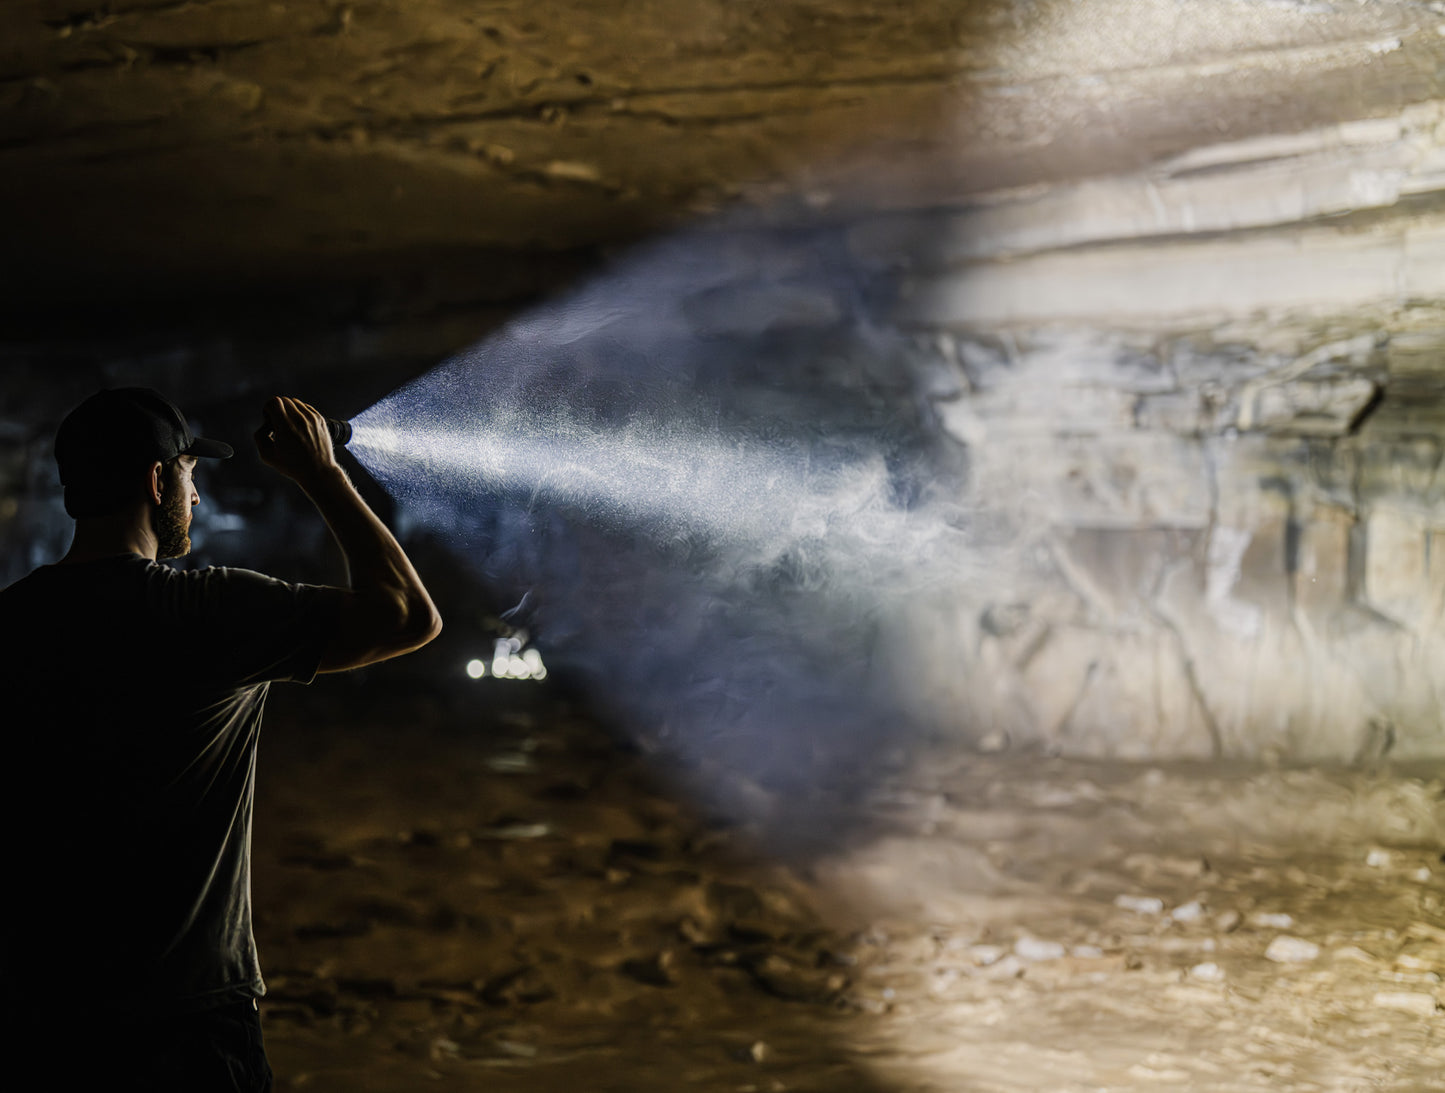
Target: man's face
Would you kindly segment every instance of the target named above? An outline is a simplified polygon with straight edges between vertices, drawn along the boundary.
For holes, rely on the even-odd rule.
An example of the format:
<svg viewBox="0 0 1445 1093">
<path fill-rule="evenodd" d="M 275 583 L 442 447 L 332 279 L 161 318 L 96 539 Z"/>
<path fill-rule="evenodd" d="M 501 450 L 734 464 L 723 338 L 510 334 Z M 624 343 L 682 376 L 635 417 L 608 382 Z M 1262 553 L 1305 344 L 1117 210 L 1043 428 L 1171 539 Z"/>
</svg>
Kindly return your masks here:
<svg viewBox="0 0 1445 1093">
<path fill-rule="evenodd" d="M 188 533 L 191 521 L 191 508 L 200 501 L 192 481 L 196 461 L 194 457 L 181 456 L 171 468 L 164 482 L 161 505 L 152 511 L 153 528 L 158 540 L 157 558 L 179 558 L 189 553 L 191 545 Z"/>
</svg>

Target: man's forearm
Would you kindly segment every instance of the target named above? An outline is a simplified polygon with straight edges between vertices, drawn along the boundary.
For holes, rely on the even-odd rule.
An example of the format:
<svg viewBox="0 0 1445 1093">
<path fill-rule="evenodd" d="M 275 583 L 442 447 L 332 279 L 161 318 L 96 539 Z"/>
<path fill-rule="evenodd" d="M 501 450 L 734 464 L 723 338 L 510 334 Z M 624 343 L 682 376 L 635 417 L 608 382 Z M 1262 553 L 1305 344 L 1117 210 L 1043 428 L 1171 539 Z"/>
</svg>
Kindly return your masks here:
<svg viewBox="0 0 1445 1093">
<path fill-rule="evenodd" d="M 348 562 L 351 589 L 359 594 L 371 591 L 398 596 L 409 626 L 431 629 L 436 625 L 436 609 L 410 560 L 390 531 L 371 509 L 339 466 L 330 466 L 298 481 L 330 528 Z"/>
<path fill-rule="evenodd" d="M 441 630 L 441 621 L 432 600 L 399 543 L 361 497 L 337 463 L 324 418 L 314 408 L 294 398 L 276 396 L 263 406 L 264 423 L 255 435 L 260 459 L 301 486 L 328 524 L 349 564 L 350 589 L 334 589 L 338 601 L 335 629 L 322 652 L 317 671 L 345 671 L 407 653 L 431 641 Z"/>
</svg>

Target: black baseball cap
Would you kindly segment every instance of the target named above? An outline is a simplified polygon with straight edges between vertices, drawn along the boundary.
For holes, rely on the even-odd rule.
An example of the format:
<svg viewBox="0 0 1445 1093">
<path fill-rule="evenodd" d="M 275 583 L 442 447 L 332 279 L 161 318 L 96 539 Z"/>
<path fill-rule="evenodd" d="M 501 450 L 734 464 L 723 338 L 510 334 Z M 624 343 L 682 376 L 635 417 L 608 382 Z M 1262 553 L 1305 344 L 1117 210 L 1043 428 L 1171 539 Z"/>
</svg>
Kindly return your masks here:
<svg viewBox="0 0 1445 1093">
<path fill-rule="evenodd" d="M 55 450 L 62 486 L 112 477 L 117 469 L 128 464 L 166 461 L 181 455 L 211 458 L 229 458 L 235 453 L 229 444 L 193 435 L 181 410 L 157 391 L 148 388 L 132 387 L 98 391 L 72 410 L 62 422 L 56 435 Z"/>
</svg>

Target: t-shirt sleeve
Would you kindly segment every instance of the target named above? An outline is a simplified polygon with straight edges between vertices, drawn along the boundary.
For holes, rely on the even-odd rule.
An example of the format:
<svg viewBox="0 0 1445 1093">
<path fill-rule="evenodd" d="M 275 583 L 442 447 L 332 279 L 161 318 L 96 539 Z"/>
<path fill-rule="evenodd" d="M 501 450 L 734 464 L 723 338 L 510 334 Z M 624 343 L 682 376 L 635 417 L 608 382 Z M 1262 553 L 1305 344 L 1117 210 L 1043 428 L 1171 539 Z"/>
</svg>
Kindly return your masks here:
<svg viewBox="0 0 1445 1093">
<path fill-rule="evenodd" d="M 202 570 L 178 574 L 167 591 L 168 611 L 178 615 L 183 643 L 194 651 L 197 670 L 219 684 L 240 685 L 273 681 L 310 682 L 315 676 L 322 656 L 336 629 L 342 590 L 325 586 L 287 583 L 247 569 L 213 567 Z"/>
</svg>

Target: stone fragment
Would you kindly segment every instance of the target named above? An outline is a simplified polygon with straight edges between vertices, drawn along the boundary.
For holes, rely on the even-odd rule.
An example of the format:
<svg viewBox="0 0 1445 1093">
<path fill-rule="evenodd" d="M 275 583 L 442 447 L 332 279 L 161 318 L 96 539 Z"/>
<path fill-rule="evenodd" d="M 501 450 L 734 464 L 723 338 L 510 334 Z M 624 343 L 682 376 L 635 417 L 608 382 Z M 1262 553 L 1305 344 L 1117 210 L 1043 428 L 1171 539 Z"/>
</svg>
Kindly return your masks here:
<svg viewBox="0 0 1445 1093">
<path fill-rule="evenodd" d="M 1366 964 L 1377 964 L 1376 958 L 1361 948 L 1351 945 L 1347 945 L 1333 951 L 1332 958 L 1338 960 L 1346 960 Z"/>
<path fill-rule="evenodd" d="M 1162 1083 L 1173 1084 L 1181 1084 L 1189 1082 L 1192 1077 L 1189 1072 L 1176 1068 L 1161 1068 L 1139 1064 L 1129 1066 L 1127 1073 L 1132 1077 L 1148 1083 L 1152 1087 Z"/>
<path fill-rule="evenodd" d="M 1410 970 L 1419 971 L 1433 971 L 1437 964 L 1435 960 L 1424 958 L 1410 954 L 1400 954 L 1395 959 L 1396 966 Z"/>
<path fill-rule="evenodd" d="M 1389 852 L 1378 848 L 1374 848 L 1367 853 L 1366 860 L 1366 865 L 1373 868 L 1384 868 L 1389 866 L 1391 862 L 1391 856 Z"/>
<path fill-rule="evenodd" d="M 1026 967 L 1019 957 L 1011 953 L 994 963 L 983 969 L 978 973 L 984 978 L 996 980 L 1014 978 L 1022 975 Z"/>
<path fill-rule="evenodd" d="M 748 965 L 748 969 L 756 985 L 773 996 L 791 1001 L 825 1003 L 833 1001 L 847 984 L 847 978 L 835 972 L 801 967 L 777 954 L 770 954 L 762 960 Z"/>
<path fill-rule="evenodd" d="M 212 90 L 222 100 L 247 113 L 252 113 L 258 110 L 264 101 L 265 93 L 262 87 L 249 81 L 230 79 L 226 79 L 217 84 Z"/>
<path fill-rule="evenodd" d="M 1378 992 L 1373 996 L 1372 1004 L 1380 1008 L 1395 1010 L 1423 1016 L 1433 1016 L 1437 1009 L 1437 1002 L 1432 995 L 1421 992 Z"/>
<path fill-rule="evenodd" d="M 652 955 L 626 960 L 619 965 L 619 969 L 623 974 L 637 982 L 652 986 L 664 987 L 673 985 L 677 980 L 674 970 L 675 956 L 669 949 Z"/>
<path fill-rule="evenodd" d="M 601 180 L 601 172 L 596 165 L 587 163 L 570 161 L 551 161 L 542 169 L 547 176 L 560 180 L 587 183 L 594 183 Z"/>
<path fill-rule="evenodd" d="M 483 837 L 496 840 L 525 840 L 543 838 L 551 834 L 553 830 L 550 824 L 518 822 L 497 825 L 483 830 L 481 833 Z"/>
<path fill-rule="evenodd" d="M 1030 937 L 1021 937 L 1015 942 L 1014 952 L 1020 959 L 1028 961 L 1042 961 L 1060 959 L 1066 954 L 1065 946 L 1056 942 L 1042 940 Z"/>
<path fill-rule="evenodd" d="M 1242 915 L 1235 909 L 1226 909 L 1214 917 L 1214 928 L 1223 933 L 1230 933 L 1239 927 L 1242 921 Z"/>
<path fill-rule="evenodd" d="M 1280 935 L 1271 942 L 1264 954 L 1266 958 L 1277 963 L 1306 963 L 1314 960 L 1320 955 L 1320 947 L 1313 942 L 1287 935 Z"/>
<path fill-rule="evenodd" d="M 1189 970 L 1189 977 L 1203 982 L 1222 982 L 1226 977 L 1223 969 L 1213 962 L 1205 962 L 1193 966 Z"/>
<path fill-rule="evenodd" d="M 1172 910 L 1169 917 L 1176 922 L 1192 922 L 1201 919 L 1205 913 L 1203 905 L 1199 901 L 1195 900 L 1181 905 Z"/>
<path fill-rule="evenodd" d="M 1084 944 L 1075 946 L 1070 950 L 1070 955 L 1079 959 L 1101 959 L 1105 955 L 1103 950 L 1097 946 Z"/>
<path fill-rule="evenodd" d="M 1255 912 L 1250 915 L 1248 919 L 1249 924 L 1257 928 L 1270 929 L 1289 929 L 1294 923 L 1293 917 L 1286 913 L 1264 912 Z"/>
<path fill-rule="evenodd" d="M 492 772 L 509 774 L 518 773 L 531 773 L 537 770 L 536 761 L 529 755 L 522 752 L 495 753 L 487 758 L 486 764 Z"/>
<path fill-rule="evenodd" d="M 889 1013 L 892 1008 L 891 1000 L 863 995 L 855 995 L 848 998 L 848 1003 L 864 1013 L 875 1016 L 879 1016 Z"/>
<path fill-rule="evenodd" d="M 460 1057 L 460 1046 L 457 1042 L 445 1037 L 436 1037 L 429 1044 L 429 1057 L 434 1062 L 448 1061 Z"/>
<path fill-rule="evenodd" d="M 1145 915 L 1157 915 L 1163 913 L 1164 905 L 1163 900 L 1156 897 L 1141 897 L 1121 894 L 1115 898 L 1114 905 L 1122 909 Z"/>
<path fill-rule="evenodd" d="M 999 946 L 986 944 L 981 944 L 970 947 L 970 956 L 976 965 L 982 967 L 991 965 L 997 962 L 1006 955 L 1007 950 Z"/>
</svg>

